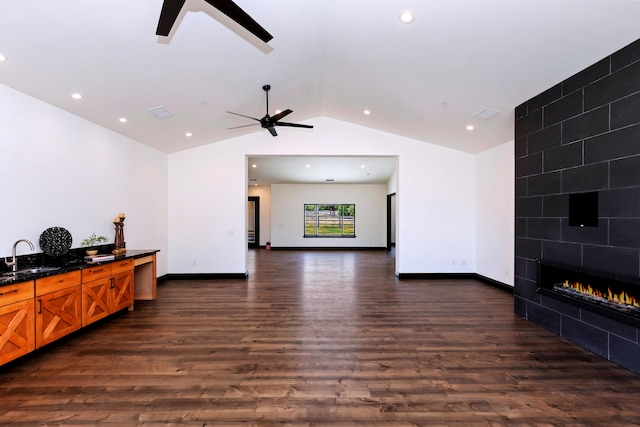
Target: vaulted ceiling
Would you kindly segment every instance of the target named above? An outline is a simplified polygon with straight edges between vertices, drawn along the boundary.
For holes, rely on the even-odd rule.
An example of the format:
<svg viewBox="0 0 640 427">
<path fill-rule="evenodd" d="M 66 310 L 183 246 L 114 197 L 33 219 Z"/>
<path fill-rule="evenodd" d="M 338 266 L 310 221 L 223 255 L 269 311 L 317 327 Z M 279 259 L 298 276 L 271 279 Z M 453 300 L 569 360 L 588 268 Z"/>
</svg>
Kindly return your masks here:
<svg viewBox="0 0 640 427">
<path fill-rule="evenodd" d="M 188 0 L 169 37 L 155 36 L 162 0 L 7 0 L 0 2 L 0 54 L 7 59 L 0 62 L 0 82 L 166 153 L 170 153 L 254 132 L 262 132 L 266 141 L 274 137 L 258 126 L 228 129 L 256 122 L 226 113 L 232 111 L 258 118 L 265 114 L 263 84 L 271 84 L 270 110 L 293 109 L 286 121 L 313 124 L 313 117 L 325 116 L 476 154 L 513 139 L 513 107 L 639 38 L 640 1 L 556 0 L 236 0 L 237 4 L 275 37 L 265 45 L 202 0 Z M 488 121 L 473 117 L 485 108 L 499 113 Z M 401 23 L 398 15 L 408 9 L 416 17 L 412 24 Z M 172 116 L 159 119 L 148 110 L 163 106 Z M 278 128 L 278 132 L 315 132 L 307 129 Z M 72 99 L 73 92 L 83 95 L 81 99 Z"/>
</svg>

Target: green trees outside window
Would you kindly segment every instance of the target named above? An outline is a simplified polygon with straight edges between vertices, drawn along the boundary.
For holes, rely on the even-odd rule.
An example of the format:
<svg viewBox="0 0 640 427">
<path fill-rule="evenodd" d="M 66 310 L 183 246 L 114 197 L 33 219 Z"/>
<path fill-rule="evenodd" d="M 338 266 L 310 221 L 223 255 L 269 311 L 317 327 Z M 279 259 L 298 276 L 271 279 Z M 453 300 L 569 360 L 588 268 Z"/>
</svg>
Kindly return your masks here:
<svg viewBox="0 0 640 427">
<path fill-rule="evenodd" d="M 304 204 L 304 237 L 355 237 L 355 204 Z"/>
</svg>

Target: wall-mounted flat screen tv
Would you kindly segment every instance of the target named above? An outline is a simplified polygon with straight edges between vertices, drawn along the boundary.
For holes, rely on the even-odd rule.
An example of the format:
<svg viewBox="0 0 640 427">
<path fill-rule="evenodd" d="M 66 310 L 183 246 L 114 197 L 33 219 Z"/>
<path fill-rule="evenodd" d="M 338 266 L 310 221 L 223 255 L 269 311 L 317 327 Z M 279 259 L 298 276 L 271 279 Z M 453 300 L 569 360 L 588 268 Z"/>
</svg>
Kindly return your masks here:
<svg viewBox="0 0 640 427">
<path fill-rule="evenodd" d="M 575 193 L 569 195 L 569 226 L 586 227 L 598 227 L 598 192 L 586 192 L 584 193 Z"/>
</svg>

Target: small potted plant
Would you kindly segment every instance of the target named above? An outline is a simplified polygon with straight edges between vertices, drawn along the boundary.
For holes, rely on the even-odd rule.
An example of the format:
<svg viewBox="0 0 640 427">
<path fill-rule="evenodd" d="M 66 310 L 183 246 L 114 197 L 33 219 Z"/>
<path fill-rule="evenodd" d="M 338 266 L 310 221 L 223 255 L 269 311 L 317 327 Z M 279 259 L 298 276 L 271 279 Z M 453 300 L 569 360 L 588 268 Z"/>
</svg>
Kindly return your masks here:
<svg viewBox="0 0 640 427">
<path fill-rule="evenodd" d="M 81 246 L 87 247 L 86 251 L 86 255 L 93 256 L 97 254 L 98 250 L 95 246 L 99 243 L 104 243 L 108 241 L 108 238 L 104 236 L 97 236 L 94 231 L 89 237 L 85 239 L 81 242 Z"/>
</svg>

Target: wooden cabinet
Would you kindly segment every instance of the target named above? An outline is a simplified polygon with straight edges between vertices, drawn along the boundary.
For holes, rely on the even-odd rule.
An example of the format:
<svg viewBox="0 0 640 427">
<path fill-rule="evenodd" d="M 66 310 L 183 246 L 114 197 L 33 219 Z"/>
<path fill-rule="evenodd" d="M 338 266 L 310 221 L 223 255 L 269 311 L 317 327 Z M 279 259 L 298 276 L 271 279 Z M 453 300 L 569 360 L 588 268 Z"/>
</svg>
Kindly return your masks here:
<svg viewBox="0 0 640 427">
<path fill-rule="evenodd" d="M 35 298 L 36 349 L 64 336 L 80 328 L 82 323 L 81 318 L 81 275 L 80 270 L 41 278 L 35 281 Z"/>
<path fill-rule="evenodd" d="M 38 278 L 8 285 L 0 286 L 0 366 L 32 351 L 48 344 L 113 313 L 127 308 L 132 311 L 135 297 L 134 280 L 138 276 L 143 283 L 143 289 L 139 294 L 142 299 L 156 299 L 155 253 L 141 257 L 125 259 L 58 274 Z"/>
<path fill-rule="evenodd" d="M 107 264 L 99 265 L 82 270 L 82 326 L 85 326 L 124 308 L 133 309 L 133 294 L 134 260 L 128 259 Z"/>
<path fill-rule="evenodd" d="M 34 350 L 35 346 L 34 305 L 34 283 L 32 280 L 7 286 L 0 287 L 0 365 L 6 363 L 15 359 Z"/>
</svg>

